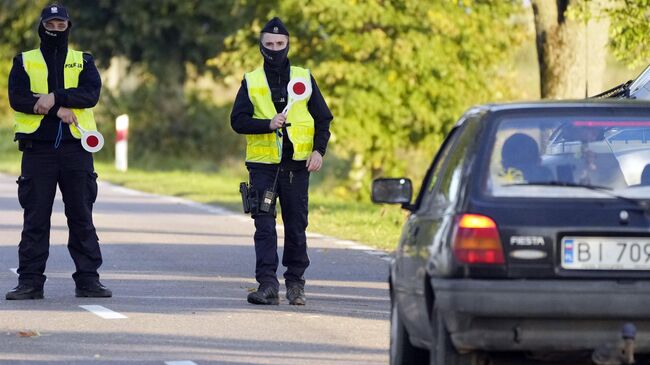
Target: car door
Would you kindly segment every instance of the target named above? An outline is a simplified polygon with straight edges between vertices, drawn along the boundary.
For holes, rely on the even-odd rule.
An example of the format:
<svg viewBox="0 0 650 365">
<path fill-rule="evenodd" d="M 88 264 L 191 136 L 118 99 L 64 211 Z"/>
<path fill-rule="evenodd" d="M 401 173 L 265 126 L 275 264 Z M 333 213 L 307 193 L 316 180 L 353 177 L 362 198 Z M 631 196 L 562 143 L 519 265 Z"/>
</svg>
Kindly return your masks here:
<svg viewBox="0 0 650 365">
<path fill-rule="evenodd" d="M 450 227 L 455 214 L 454 210 L 463 190 L 464 177 L 470 149 L 476 144 L 476 135 L 479 124 L 475 117 L 462 123 L 452 132 L 433 163 L 430 174 L 422 187 L 419 205 L 407 222 L 401 254 L 402 266 L 401 278 L 405 283 L 405 290 L 407 297 L 404 304 L 400 303 L 406 312 L 406 318 L 413 326 L 409 332 L 414 342 L 426 343 L 433 336 L 430 329 L 431 297 L 427 298 L 430 285 L 427 277 L 431 256 L 440 251 L 440 246 Z"/>
<path fill-rule="evenodd" d="M 480 138 L 481 125 L 480 121 L 481 115 L 475 115 L 466 120 L 457 140 L 447 156 L 439 175 L 437 183 L 431 193 L 431 203 L 426 217 L 429 230 L 417 244 L 422 246 L 419 250 L 427 252 L 427 261 L 422 263 L 418 272 L 423 278 L 427 273 L 431 276 L 445 276 L 450 274 L 452 270 L 452 257 L 449 239 L 453 228 L 456 216 L 460 213 L 463 197 L 466 191 L 466 187 L 472 177 L 477 175 L 471 172 L 477 169 L 475 156 Z"/>
<path fill-rule="evenodd" d="M 422 242 L 423 238 L 428 235 L 431 230 L 431 212 L 433 193 L 439 179 L 442 167 L 458 135 L 458 127 L 455 127 L 450 133 L 443 143 L 429 169 L 421 187 L 412 213 L 405 224 L 398 249 L 396 250 L 394 274 L 395 289 L 406 327 L 413 341 L 424 341 L 431 337 L 427 326 L 422 326 L 422 317 L 423 309 L 426 316 L 426 308 L 422 271 L 428 254 Z"/>
</svg>

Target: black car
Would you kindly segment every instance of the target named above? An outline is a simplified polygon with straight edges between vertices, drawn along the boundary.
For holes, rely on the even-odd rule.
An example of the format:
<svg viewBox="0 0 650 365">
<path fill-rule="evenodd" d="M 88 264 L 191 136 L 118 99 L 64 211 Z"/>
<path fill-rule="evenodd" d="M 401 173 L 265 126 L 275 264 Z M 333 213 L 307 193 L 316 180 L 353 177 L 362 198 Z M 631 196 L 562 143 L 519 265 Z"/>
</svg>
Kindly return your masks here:
<svg viewBox="0 0 650 365">
<path fill-rule="evenodd" d="M 511 357 L 538 361 L 575 357 L 599 364 L 632 363 L 650 352 L 650 143 L 645 131 L 650 129 L 650 102 L 609 99 L 568 102 L 547 102 L 481 106 L 467 111 L 450 132 L 431 163 L 414 203 L 410 179 L 375 179 L 372 189 L 374 203 L 400 203 L 410 214 L 393 257 L 389 279 L 392 306 L 390 364 L 425 364 L 446 365 L 496 363 L 502 358 Z"/>
</svg>

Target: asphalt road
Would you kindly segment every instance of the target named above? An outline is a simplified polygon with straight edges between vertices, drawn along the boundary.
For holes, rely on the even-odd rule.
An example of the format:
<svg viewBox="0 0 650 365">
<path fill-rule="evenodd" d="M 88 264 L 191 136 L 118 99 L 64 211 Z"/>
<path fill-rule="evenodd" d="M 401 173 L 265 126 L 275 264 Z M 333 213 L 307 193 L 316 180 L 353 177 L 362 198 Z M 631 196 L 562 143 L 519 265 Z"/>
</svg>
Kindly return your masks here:
<svg viewBox="0 0 650 365">
<path fill-rule="evenodd" d="M 107 299 L 75 298 L 72 277 L 74 266 L 66 248 L 67 228 L 60 196 L 56 201 L 53 215 L 50 255 L 46 271 L 45 299 L 32 301 L 5 301 L 4 292 L 16 285 L 17 250 L 22 224 L 22 210 L 17 202 L 15 177 L 0 175 L 0 332 L 0 364 L 154 364 L 177 365 L 246 364 L 387 364 L 389 301 L 386 280 L 388 265 L 385 255 L 353 243 L 316 235 L 307 236 L 312 264 L 306 275 L 307 307 L 291 307 L 283 296 L 279 306 L 252 306 L 245 301 L 248 291 L 256 286 L 254 275 L 253 223 L 244 215 L 179 199 L 146 194 L 101 183 L 94 216 L 104 258 L 100 273 L 102 282 L 114 291 L 114 297 Z M 93 312 L 80 306 L 101 306 Z M 105 311 L 117 319 L 99 317 Z"/>
</svg>

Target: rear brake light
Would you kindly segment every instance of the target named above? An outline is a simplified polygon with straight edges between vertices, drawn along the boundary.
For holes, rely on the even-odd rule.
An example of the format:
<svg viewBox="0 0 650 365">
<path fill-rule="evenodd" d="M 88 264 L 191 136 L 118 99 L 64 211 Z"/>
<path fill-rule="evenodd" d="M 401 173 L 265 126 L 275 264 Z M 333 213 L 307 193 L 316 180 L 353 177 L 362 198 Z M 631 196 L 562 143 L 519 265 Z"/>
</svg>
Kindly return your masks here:
<svg viewBox="0 0 650 365">
<path fill-rule="evenodd" d="M 453 253 L 457 260 L 463 263 L 470 264 L 502 264 L 505 262 L 502 248 L 496 223 L 490 218 L 486 216 L 474 214 L 463 214 L 456 219 L 456 231 L 453 243 Z"/>
</svg>

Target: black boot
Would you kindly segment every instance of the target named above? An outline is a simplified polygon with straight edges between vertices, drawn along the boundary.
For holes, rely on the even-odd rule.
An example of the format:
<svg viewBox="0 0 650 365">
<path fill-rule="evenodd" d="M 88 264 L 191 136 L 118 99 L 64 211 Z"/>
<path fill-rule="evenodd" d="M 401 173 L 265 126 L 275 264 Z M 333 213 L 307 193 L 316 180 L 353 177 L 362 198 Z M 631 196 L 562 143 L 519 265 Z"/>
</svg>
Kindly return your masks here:
<svg viewBox="0 0 650 365">
<path fill-rule="evenodd" d="M 112 293 L 109 289 L 104 286 L 97 280 L 85 283 L 77 284 L 75 291 L 76 297 L 84 297 L 103 298 L 107 298 L 112 297 Z"/>
<path fill-rule="evenodd" d="M 289 301 L 289 304 L 294 305 L 305 305 L 306 301 L 304 291 L 304 287 L 300 285 L 295 285 L 289 286 L 287 288 L 286 296 Z"/>
<path fill-rule="evenodd" d="M 261 287 L 257 290 L 249 294 L 247 298 L 248 303 L 262 305 L 279 305 L 279 299 L 278 290 L 270 286 L 265 287 Z"/>
<path fill-rule="evenodd" d="M 6 293 L 6 300 L 20 300 L 39 299 L 43 299 L 44 295 L 43 294 L 43 287 L 38 288 L 25 284 L 20 284 L 14 288 L 10 291 Z"/>
</svg>

